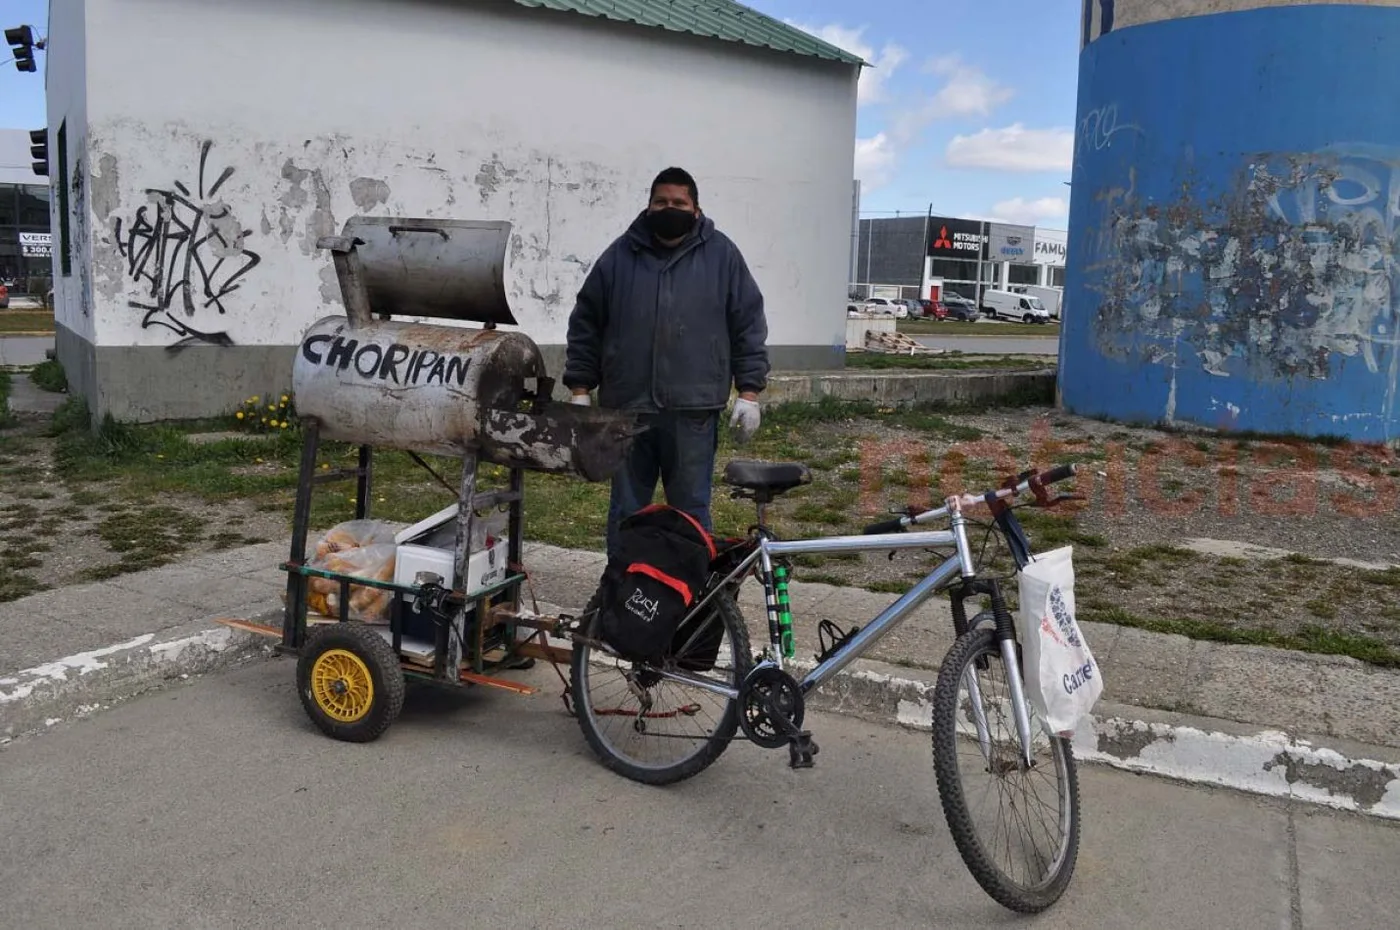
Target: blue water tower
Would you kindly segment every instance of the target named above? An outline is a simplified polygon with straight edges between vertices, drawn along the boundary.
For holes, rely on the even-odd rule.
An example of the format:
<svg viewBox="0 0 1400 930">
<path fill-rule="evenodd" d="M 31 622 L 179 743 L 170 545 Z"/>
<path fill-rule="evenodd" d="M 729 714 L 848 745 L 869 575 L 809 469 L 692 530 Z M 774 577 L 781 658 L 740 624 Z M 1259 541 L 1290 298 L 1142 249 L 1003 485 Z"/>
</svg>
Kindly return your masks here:
<svg viewBox="0 0 1400 930">
<path fill-rule="evenodd" d="M 1060 377 L 1060 401 L 1070 412 L 1125 422 L 1178 424 L 1379 442 L 1400 440 L 1400 251 L 1400 111 L 1391 96 L 1400 85 L 1400 0 L 1348 4 L 1287 0 L 1084 0 Z"/>
</svg>

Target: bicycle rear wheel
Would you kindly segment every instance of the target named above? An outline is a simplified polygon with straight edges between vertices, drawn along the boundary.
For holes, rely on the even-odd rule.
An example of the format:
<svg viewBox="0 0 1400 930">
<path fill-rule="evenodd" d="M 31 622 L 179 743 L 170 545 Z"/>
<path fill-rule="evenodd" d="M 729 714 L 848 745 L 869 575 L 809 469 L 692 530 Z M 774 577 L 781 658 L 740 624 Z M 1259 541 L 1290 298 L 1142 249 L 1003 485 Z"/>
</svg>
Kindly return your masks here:
<svg viewBox="0 0 1400 930">
<path fill-rule="evenodd" d="M 570 685 L 578 721 L 584 737 L 606 767 L 631 780 L 661 786 L 692 777 L 711 765 L 733 741 L 738 724 L 738 702 L 703 688 L 662 677 L 646 665 L 625 661 L 584 641 L 574 641 Z M 661 665 L 665 668 L 736 689 L 754 664 L 744 617 L 728 592 L 719 592 L 711 602 L 716 606 L 699 624 L 688 626 L 681 647 Z M 585 635 L 595 639 L 597 596 L 585 609 Z"/>
<path fill-rule="evenodd" d="M 962 859 L 983 890 L 1001 905 L 1020 913 L 1038 913 L 1054 904 L 1068 886 L 1076 863 L 1079 836 L 1079 810 L 1076 768 L 1069 740 L 1048 737 L 1030 706 L 1034 767 L 1025 769 L 999 642 L 994 631 L 983 627 L 961 636 L 943 660 L 935 690 L 932 734 L 935 771 L 945 818 Z M 987 742 L 978 738 L 979 707 Z"/>
</svg>

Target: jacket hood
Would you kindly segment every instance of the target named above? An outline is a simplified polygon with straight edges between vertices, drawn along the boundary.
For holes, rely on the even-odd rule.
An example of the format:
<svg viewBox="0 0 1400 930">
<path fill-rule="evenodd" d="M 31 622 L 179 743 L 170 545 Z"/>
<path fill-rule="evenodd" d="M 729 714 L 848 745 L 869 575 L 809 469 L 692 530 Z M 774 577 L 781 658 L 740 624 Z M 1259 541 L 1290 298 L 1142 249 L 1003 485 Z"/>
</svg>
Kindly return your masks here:
<svg viewBox="0 0 1400 930">
<path fill-rule="evenodd" d="M 654 238 L 645 224 L 647 210 L 643 209 L 634 219 L 627 231 L 626 235 L 633 249 L 646 248 L 650 249 L 655 246 Z M 713 234 L 715 225 L 708 215 L 701 213 L 695 226 L 678 248 L 686 245 L 697 239 L 702 242 L 707 241 Z"/>
</svg>

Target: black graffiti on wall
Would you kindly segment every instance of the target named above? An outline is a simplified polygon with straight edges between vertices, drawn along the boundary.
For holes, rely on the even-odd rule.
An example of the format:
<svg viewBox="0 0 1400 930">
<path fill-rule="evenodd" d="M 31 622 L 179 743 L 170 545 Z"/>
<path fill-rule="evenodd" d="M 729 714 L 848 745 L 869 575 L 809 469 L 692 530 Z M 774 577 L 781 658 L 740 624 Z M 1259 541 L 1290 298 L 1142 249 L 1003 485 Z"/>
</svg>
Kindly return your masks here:
<svg viewBox="0 0 1400 930">
<path fill-rule="evenodd" d="M 144 299 L 130 301 L 129 306 L 144 312 L 141 328 L 167 328 L 181 338 L 171 349 L 196 344 L 233 345 L 222 319 L 227 312 L 226 299 L 241 287 L 246 275 L 261 262 L 260 256 L 243 245 L 252 231 L 243 228 L 226 203 L 216 199 L 219 190 L 236 172 L 228 166 L 207 186 L 208 160 L 212 142 L 205 140 L 200 149 L 197 189 L 193 192 L 184 183 L 176 181 L 170 189 L 146 189 L 150 203 L 139 208 L 128 223 L 117 220 L 114 233 L 129 276 L 142 286 Z"/>
</svg>

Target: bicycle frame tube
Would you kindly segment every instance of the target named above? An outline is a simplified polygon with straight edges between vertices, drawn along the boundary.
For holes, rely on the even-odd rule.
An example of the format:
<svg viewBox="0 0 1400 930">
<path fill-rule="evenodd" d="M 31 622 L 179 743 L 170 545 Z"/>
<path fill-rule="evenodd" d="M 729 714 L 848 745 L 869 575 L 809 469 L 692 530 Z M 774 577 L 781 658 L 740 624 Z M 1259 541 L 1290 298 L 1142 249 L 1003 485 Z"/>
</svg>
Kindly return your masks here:
<svg viewBox="0 0 1400 930">
<path fill-rule="evenodd" d="M 842 670 L 901 622 L 936 590 L 961 572 L 963 559 L 955 554 L 942 563 L 847 641 L 836 653 L 811 671 L 799 684 L 804 694 L 819 687 Z M 790 541 L 761 540 L 759 555 L 837 554 L 870 551 L 895 551 L 953 545 L 957 544 L 956 534 L 950 531 L 861 536 L 832 537 L 823 539 Z"/>
</svg>

